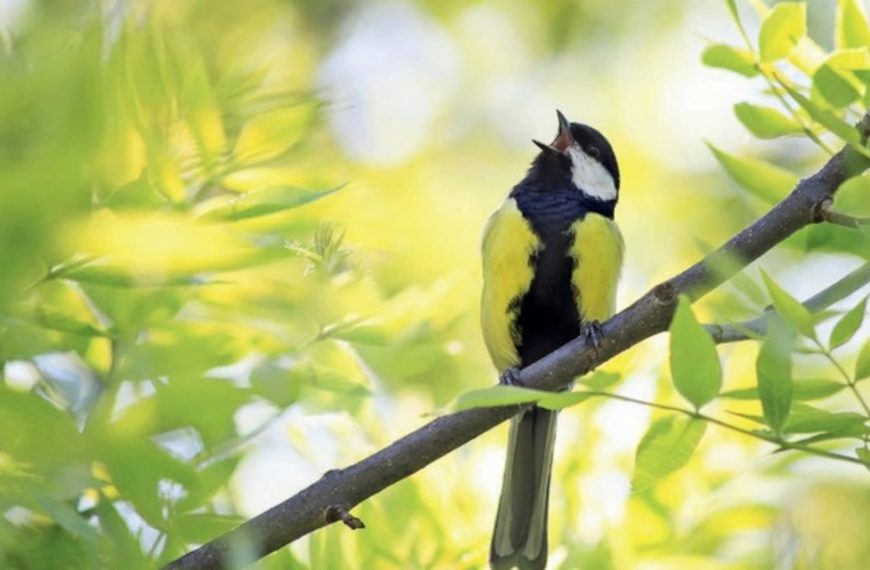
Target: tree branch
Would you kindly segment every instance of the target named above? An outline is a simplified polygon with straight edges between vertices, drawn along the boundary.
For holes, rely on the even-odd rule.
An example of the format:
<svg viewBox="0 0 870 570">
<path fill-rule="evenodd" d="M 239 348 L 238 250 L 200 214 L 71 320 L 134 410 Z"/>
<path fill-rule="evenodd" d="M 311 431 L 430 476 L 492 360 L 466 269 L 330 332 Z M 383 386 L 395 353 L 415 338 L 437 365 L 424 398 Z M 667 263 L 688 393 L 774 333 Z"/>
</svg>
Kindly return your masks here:
<svg viewBox="0 0 870 570">
<path fill-rule="evenodd" d="M 870 261 L 866 263 L 828 287 L 806 300 L 803 305 L 812 313 L 823 310 L 854 293 L 870 282 Z M 765 336 L 770 318 L 776 313 L 773 309 L 768 309 L 758 317 L 733 324 L 709 324 L 704 326 L 716 343 L 726 343 L 742 341 L 752 338 Z"/>
<path fill-rule="evenodd" d="M 847 148 L 836 154 L 815 174 L 801 181 L 789 195 L 764 216 L 732 238 L 720 248 L 678 275 L 656 286 L 630 306 L 602 325 L 603 337 L 597 350 L 580 337 L 519 372 L 519 381 L 530 388 L 553 390 L 565 387 L 573 378 L 586 373 L 643 340 L 667 329 L 680 294 L 698 299 L 793 233 L 809 224 L 820 221 L 819 212 L 822 205 L 850 175 L 867 168 L 868 162 Z M 215 569 L 252 562 L 333 521 L 336 506 L 347 510 L 417 471 L 521 411 L 521 406 L 473 409 L 440 417 L 363 460 L 344 469 L 331 471 L 302 491 L 224 535 L 194 550 L 169 564 L 168 569 Z M 715 269 L 727 266 L 728 272 Z"/>
</svg>

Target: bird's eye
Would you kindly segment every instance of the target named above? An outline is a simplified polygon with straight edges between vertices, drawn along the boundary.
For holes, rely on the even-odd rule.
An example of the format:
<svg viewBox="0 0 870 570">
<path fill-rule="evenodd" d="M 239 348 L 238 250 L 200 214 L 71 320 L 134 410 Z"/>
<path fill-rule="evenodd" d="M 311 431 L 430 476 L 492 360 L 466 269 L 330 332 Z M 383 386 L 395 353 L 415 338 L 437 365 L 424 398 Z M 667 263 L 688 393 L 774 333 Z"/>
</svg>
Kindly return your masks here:
<svg viewBox="0 0 870 570">
<path fill-rule="evenodd" d="M 587 151 L 587 154 L 596 159 L 600 158 L 600 151 L 597 147 L 593 146 L 590 146 Z"/>
</svg>

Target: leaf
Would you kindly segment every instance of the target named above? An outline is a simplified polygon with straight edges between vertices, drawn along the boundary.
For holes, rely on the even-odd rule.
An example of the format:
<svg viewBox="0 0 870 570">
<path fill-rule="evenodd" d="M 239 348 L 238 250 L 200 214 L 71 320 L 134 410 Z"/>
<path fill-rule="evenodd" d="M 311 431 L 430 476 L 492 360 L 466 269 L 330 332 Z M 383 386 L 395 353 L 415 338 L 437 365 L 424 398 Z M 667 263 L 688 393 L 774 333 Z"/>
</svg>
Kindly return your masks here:
<svg viewBox="0 0 870 570">
<path fill-rule="evenodd" d="M 870 449 L 863 447 L 858 447 L 855 451 L 857 458 L 861 460 L 864 464 L 867 469 L 870 470 Z"/>
<path fill-rule="evenodd" d="M 706 429 L 706 423 L 701 420 L 687 418 L 667 417 L 653 423 L 638 445 L 632 481 L 632 489 L 636 492 L 648 489 L 665 477 L 678 470 L 686 464 L 697 447 Z"/>
<path fill-rule="evenodd" d="M 485 407 L 495 407 L 519 404 L 532 403 L 547 397 L 553 397 L 552 393 L 544 391 L 514 386 L 497 385 L 489 388 L 475 390 L 462 394 L 455 403 L 456 411 Z"/>
<path fill-rule="evenodd" d="M 796 404 L 791 411 L 790 417 L 782 430 L 787 433 L 797 433 L 801 434 L 823 432 L 840 436 L 847 434 L 860 435 L 864 430 L 865 417 L 860 414 L 852 412 L 834 413 L 823 410 L 804 404 Z"/>
<path fill-rule="evenodd" d="M 746 77 L 755 77 L 759 72 L 755 64 L 754 55 L 751 51 L 722 44 L 711 44 L 705 49 L 702 55 L 702 63 L 709 67 L 730 70 Z"/>
<path fill-rule="evenodd" d="M 595 393 L 578 391 L 576 392 L 563 392 L 543 398 L 535 403 L 538 407 L 550 410 L 560 410 L 582 402 L 594 396 Z"/>
<path fill-rule="evenodd" d="M 823 108 L 800 93 L 788 85 L 783 85 L 789 94 L 810 116 L 813 120 L 826 128 L 841 139 L 846 142 L 860 147 L 860 136 L 857 130 L 830 110 Z"/>
<path fill-rule="evenodd" d="M 812 400 L 824 398 L 842 391 L 846 387 L 842 382 L 821 378 L 811 379 L 793 380 L 793 399 L 802 401 L 805 400 Z M 757 386 L 752 388 L 736 389 L 722 392 L 721 396 L 725 398 L 740 400 L 752 400 L 760 398 Z"/>
<path fill-rule="evenodd" d="M 841 108 L 846 106 L 860 98 L 860 93 L 857 87 L 850 82 L 846 77 L 827 63 L 818 67 L 813 75 L 813 85 L 824 98 L 835 108 Z"/>
<path fill-rule="evenodd" d="M 859 175 L 848 179 L 839 186 L 834 196 L 833 209 L 838 212 L 859 217 L 870 216 L 870 176 L 864 175 Z"/>
<path fill-rule="evenodd" d="M 699 409 L 717 396 L 721 387 L 721 367 L 715 345 L 711 337 L 695 318 L 688 297 L 681 295 L 670 328 L 670 356 L 671 374 L 676 388 L 681 395 Z"/>
<path fill-rule="evenodd" d="M 836 14 L 835 35 L 835 44 L 839 49 L 848 48 L 861 48 L 870 45 L 870 29 L 859 0 L 839 0 Z"/>
<path fill-rule="evenodd" d="M 863 321 L 866 312 L 867 296 L 861 302 L 845 314 L 838 322 L 832 331 L 829 343 L 830 348 L 833 349 L 842 345 L 849 341 L 859 329 Z"/>
<path fill-rule="evenodd" d="M 206 212 L 205 217 L 212 220 L 225 220 L 236 221 L 271 214 L 290 209 L 318 200 L 339 190 L 342 187 L 337 187 L 323 191 L 294 187 L 272 187 L 259 190 L 252 190 L 233 199 L 228 203 Z"/>
<path fill-rule="evenodd" d="M 815 339 L 816 336 L 813 317 L 809 310 L 798 301 L 779 286 L 773 279 L 768 276 L 766 272 L 762 271 L 761 274 L 779 316 L 793 328 L 808 338 Z"/>
<path fill-rule="evenodd" d="M 868 339 L 860 350 L 856 361 L 854 379 L 856 382 L 864 379 L 870 377 L 870 339 Z"/>
<path fill-rule="evenodd" d="M 284 153 L 302 138 L 314 117 L 315 105 L 296 105 L 290 108 L 264 113 L 252 119 L 245 124 L 237 140 L 233 153 L 235 161 L 248 163 L 255 162 L 260 162 L 274 158 Z"/>
<path fill-rule="evenodd" d="M 793 393 L 791 350 L 793 339 L 793 334 L 780 318 L 774 316 L 770 321 L 769 332 L 763 342 L 756 361 L 756 368 L 758 388 L 766 423 L 774 432 L 779 433 L 786 421 L 790 411 Z"/>
<path fill-rule="evenodd" d="M 786 135 L 799 133 L 803 132 L 803 127 L 796 121 L 774 108 L 759 106 L 744 102 L 735 105 L 734 110 L 739 121 L 755 136 L 762 139 L 772 139 Z"/>
<path fill-rule="evenodd" d="M 240 516 L 202 513 L 180 515 L 173 522 L 173 528 L 184 542 L 194 544 L 202 544 L 230 531 L 244 522 L 244 518 Z"/>
<path fill-rule="evenodd" d="M 782 200 L 798 182 L 798 177 L 794 174 L 779 167 L 758 159 L 738 157 L 719 149 L 708 142 L 707 145 L 728 175 L 739 185 L 750 193 L 768 204 L 775 204 Z"/>
<path fill-rule="evenodd" d="M 301 387 L 305 381 L 296 370 L 288 370 L 272 360 L 268 360 L 254 367 L 250 375 L 251 388 L 256 394 L 267 399 L 281 407 L 286 407 L 298 400 Z"/>
<path fill-rule="evenodd" d="M 48 329 L 88 337 L 101 337 L 108 336 L 106 331 L 90 323 L 81 320 L 74 316 L 45 305 L 42 305 L 35 308 L 34 315 L 35 322 L 40 326 Z"/>
<path fill-rule="evenodd" d="M 797 44 L 806 34 L 806 4 L 801 2 L 781 2 L 775 6 L 762 22 L 759 34 L 759 50 L 762 63 L 772 62 L 786 57 L 790 54 Z"/>
<path fill-rule="evenodd" d="M 582 377 L 579 382 L 589 388 L 589 389 L 598 391 L 605 390 L 617 383 L 623 377 L 619 373 L 600 370 Z"/>
</svg>

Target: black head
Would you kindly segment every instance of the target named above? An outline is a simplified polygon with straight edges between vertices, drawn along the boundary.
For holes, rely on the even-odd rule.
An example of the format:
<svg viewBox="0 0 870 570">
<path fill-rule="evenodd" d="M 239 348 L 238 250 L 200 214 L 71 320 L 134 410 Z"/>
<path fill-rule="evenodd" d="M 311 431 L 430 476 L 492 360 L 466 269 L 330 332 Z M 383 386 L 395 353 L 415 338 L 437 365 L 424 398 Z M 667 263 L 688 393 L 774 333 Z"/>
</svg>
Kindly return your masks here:
<svg viewBox="0 0 870 570">
<path fill-rule="evenodd" d="M 549 145 L 536 141 L 532 141 L 542 150 L 534 162 L 539 165 L 557 169 L 559 173 L 569 178 L 577 189 L 590 198 L 602 201 L 617 201 L 620 182 L 618 164 L 613 150 L 607 139 L 597 130 L 587 125 L 579 123 L 570 123 L 561 112 L 557 111 L 559 122 L 559 131 L 554 141 Z"/>
</svg>

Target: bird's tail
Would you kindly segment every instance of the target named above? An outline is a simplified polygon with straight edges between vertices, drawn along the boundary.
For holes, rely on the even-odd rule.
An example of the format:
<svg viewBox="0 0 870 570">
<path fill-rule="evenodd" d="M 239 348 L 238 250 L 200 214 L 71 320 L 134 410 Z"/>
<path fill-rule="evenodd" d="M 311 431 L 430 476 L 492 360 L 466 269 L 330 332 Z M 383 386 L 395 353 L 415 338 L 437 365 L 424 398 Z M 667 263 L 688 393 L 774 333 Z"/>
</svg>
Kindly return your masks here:
<svg viewBox="0 0 870 570">
<path fill-rule="evenodd" d="M 545 568 L 547 557 L 547 522 L 549 489 L 555 438 L 556 412 L 534 407 L 512 420 L 509 443 L 501 493 L 490 552 L 490 565 L 493 570 L 507 570 L 515 567 L 521 570 L 541 570 Z"/>
</svg>

